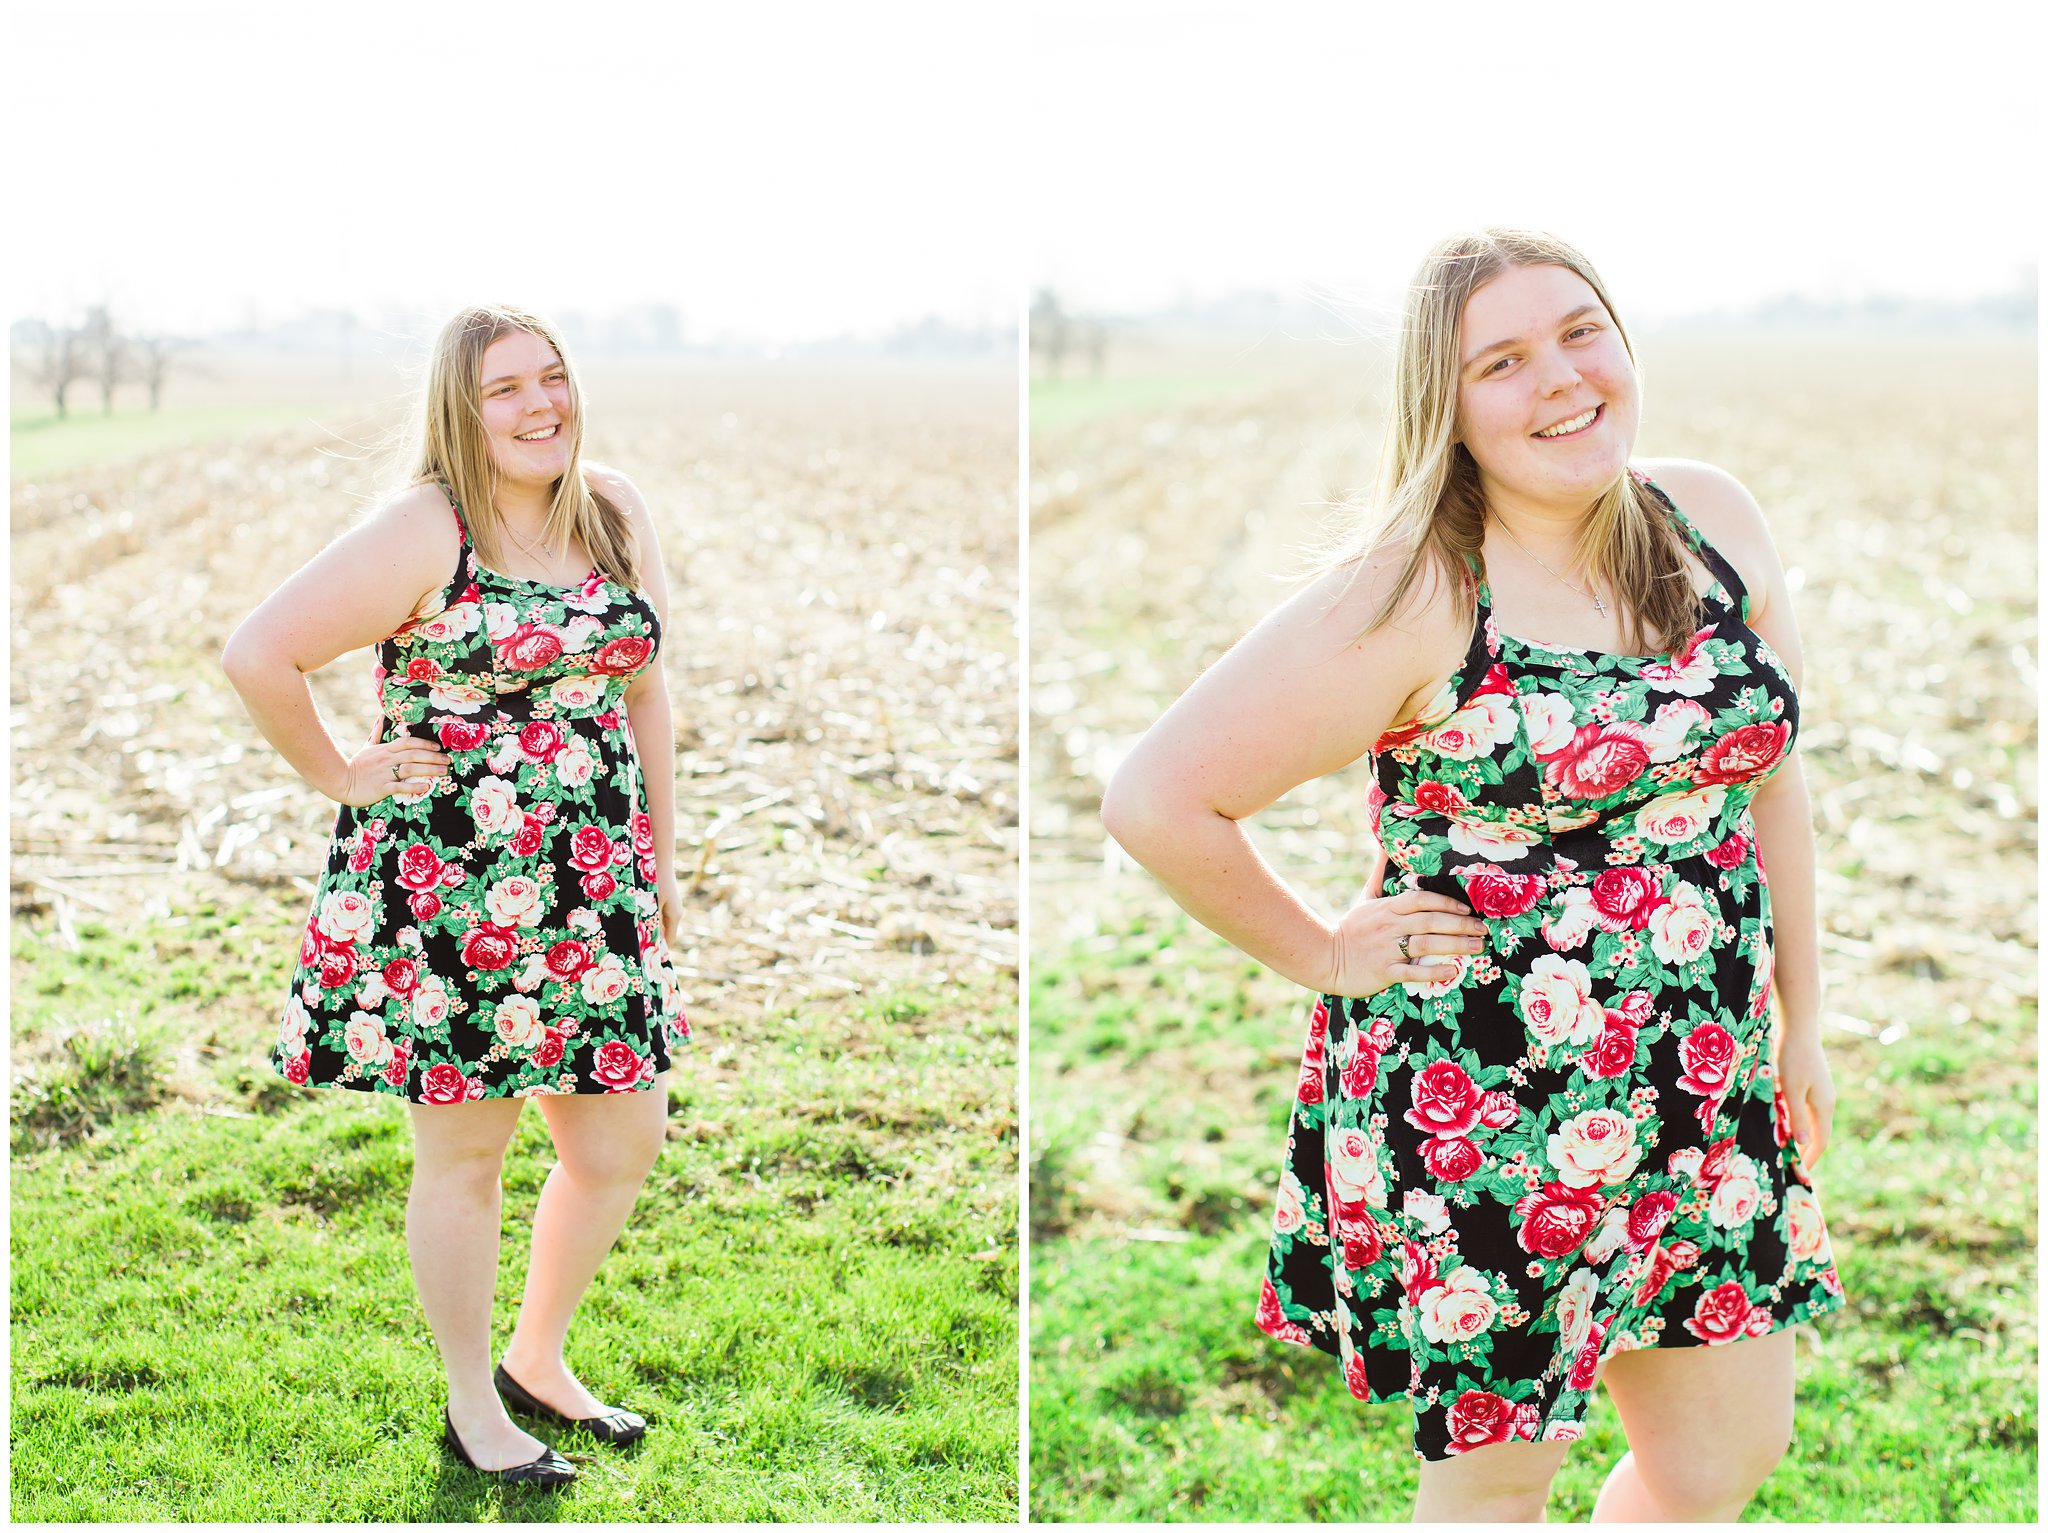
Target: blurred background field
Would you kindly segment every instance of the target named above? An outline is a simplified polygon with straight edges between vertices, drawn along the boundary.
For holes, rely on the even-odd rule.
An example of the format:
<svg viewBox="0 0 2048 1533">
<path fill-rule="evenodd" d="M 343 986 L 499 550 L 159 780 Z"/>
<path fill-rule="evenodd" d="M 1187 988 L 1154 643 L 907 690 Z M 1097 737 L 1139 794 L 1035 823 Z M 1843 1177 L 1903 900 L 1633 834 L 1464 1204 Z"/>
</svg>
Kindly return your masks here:
<svg viewBox="0 0 2048 1533">
<path fill-rule="evenodd" d="M 598 1454 L 557 1514 L 568 1520 L 1007 1520 L 1016 1507 L 1017 592 L 1014 374 L 1003 360 L 746 361 L 611 357 L 585 362 L 590 457 L 629 473 L 656 512 L 672 596 L 663 655 L 676 718 L 678 869 L 687 897 L 677 955 L 695 1033 L 670 1085 L 670 1145 L 571 1339 L 571 1364 L 661 1427 L 637 1456 Z M 404 379 L 390 366 L 227 356 L 168 398 L 158 420 L 126 392 L 108 419 L 90 392 L 59 422 L 17 389 L 11 493 L 13 1514 L 21 1520 L 478 1520 L 526 1506 L 452 1467 L 437 1446 L 440 1371 L 410 1284 L 402 1239 L 409 1133 L 395 1100 L 290 1089 L 264 1065 L 335 812 L 263 742 L 216 663 L 229 631 L 275 585 L 369 508 L 382 482 L 373 448 L 405 408 Z M 523 1281 L 525 1219 L 552 1154 L 531 1112 L 509 1156 L 499 1336 Z M 369 651 L 343 656 L 310 678 L 323 715 L 346 750 L 373 737 Z"/>
<path fill-rule="evenodd" d="M 1837 327 L 1652 330 L 1635 335 L 1646 393 L 1638 456 L 1699 458 L 1735 473 L 1764 506 L 1790 577 L 1805 646 L 1802 737 L 1819 841 L 1827 1048 L 1842 1101 L 1817 1179 L 1848 1297 L 1847 1310 L 1801 1330 L 1798 1440 L 1747 1514 L 1756 1520 L 2032 1520 L 2035 1508 L 2037 1063 L 2035 353 L 2026 333 L 1885 333 Z M 1290 1098 L 1312 1001 L 1203 931 L 1102 838 L 1096 802 L 1122 752 L 1195 675 L 1281 598 L 1336 503 L 1370 483 L 1388 368 L 1381 341 L 1336 325 L 1175 328 L 1130 322 L 1100 348 L 1038 354 L 1032 397 L 1031 1429 L 1033 1514 L 1049 1519 L 1405 1520 L 1415 1485 L 1408 1410 L 1355 1403 L 1329 1359 L 1272 1343 L 1252 1327 Z M 1331 911 L 1355 895 L 1371 862 L 1364 760 L 1258 815 L 1253 832 L 1282 873 Z M 1605 1395 L 1556 1482 L 1552 1516 L 1582 1521 L 1622 1441 Z"/>
</svg>

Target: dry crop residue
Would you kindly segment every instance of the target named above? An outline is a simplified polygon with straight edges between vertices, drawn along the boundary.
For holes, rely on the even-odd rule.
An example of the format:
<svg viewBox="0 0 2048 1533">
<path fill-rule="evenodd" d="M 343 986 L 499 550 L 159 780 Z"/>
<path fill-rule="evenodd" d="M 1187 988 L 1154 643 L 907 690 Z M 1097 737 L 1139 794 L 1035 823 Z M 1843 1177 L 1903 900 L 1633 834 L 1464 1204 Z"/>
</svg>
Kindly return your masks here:
<svg viewBox="0 0 2048 1533">
<path fill-rule="evenodd" d="M 672 607 L 663 654 L 677 728 L 677 870 L 687 898 L 677 956 L 694 1018 L 758 1014 L 790 1000 L 1015 969 L 1017 802 L 1014 384 L 1001 368 L 592 371 L 588 456 L 630 474 L 655 511 Z M 80 906 L 121 922 L 234 882 L 313 890 L 336 812 L 263 741 L 216 663 L 227 636 L 252 606 L 362 513 L 382 482 L 349 446 L 392 423 L 394 405 L 332 433 L 311 427 L 13 486 L 14 908 L 51 906 L 64 933 Z M 358 650 L 313 673 L 313 693 L 345 750 L 374 737 L 370 651 Z M 251 997 L 251 1011 L 272 1012 L 283 997 Z"/>
</svg>

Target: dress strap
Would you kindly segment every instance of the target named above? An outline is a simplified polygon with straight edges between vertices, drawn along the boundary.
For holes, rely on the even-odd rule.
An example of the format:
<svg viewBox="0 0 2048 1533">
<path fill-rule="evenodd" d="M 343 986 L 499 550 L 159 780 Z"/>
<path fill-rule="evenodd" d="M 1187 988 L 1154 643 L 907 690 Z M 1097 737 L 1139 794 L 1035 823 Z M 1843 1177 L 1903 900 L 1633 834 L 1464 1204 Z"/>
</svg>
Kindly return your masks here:
<svg viewBox="0 0 2048 1533">
<path fill-rule="evenodd" d="M 447 498 L 458 525 L 459 531 L 464 542 L 469 542 L 469 537 L 465 520 L 462 514 L 459 502 L 448 482 L 444 479 L 436 477 L 435 482 Z"/>
<path fill-rule="evenodd" d="M 1664 506 L 1681 533 L 1738 606 L 1741 617 L 1747 622 L 1750 608 L 1750 599 L 1746 587 L 1733 566 L 1680 509 L 1666 491 L 1641 471 L 1630 469 L 1638 481 L 1650 490 Z"/>
</svg>

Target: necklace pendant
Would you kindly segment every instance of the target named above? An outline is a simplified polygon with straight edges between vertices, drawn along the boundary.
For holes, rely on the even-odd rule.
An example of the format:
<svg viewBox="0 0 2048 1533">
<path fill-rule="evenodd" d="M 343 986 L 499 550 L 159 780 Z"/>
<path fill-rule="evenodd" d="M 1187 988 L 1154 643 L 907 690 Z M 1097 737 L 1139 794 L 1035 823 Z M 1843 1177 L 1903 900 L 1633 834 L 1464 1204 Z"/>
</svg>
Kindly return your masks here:
<svg viewBox="0 0 2048 1533">
<path fill-rule="evenodd" d="M 1603 616 L 1606 614 L 1607 608 L 1603 601 L 1597 595 L 1593 598 L 1597 613 Z"/>
</svg>

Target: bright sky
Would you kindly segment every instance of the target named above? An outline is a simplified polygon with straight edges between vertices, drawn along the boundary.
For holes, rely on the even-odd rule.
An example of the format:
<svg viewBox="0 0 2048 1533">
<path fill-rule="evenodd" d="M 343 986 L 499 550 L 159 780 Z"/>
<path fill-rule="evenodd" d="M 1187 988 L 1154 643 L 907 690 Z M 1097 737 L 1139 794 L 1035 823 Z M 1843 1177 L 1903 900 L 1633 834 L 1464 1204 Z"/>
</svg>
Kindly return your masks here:
<svg viewBox="0 0 2048 1533">
<path fill-rule="evenodd" d="M 960 24 L 976 7 L 932 3 L 558 4 L 367 0 L 333 4 L 67 0 L 12 8 L 7 97 L 15 274 L 7 317 L 111 296 L 132 314 L 177 328 L 286 317 L 306 305 L 443 317 L 464 302 L 502 297 L 546 312 L 611 310 L 642 301 L 675 303 L 694 339 L 725 333 L 772 341 L 878 330 L 932 313 L 969 323 L 1011 321 L 1023 280 L 1012 214 L 1015 167 L 1002 157 L 1013 114 L 1000 54 L 1021 55 L 1021 22 Z"/>
<path fill-rule="evenodd" d="M 1252 285 L 1300 297 L 1313 285 L 1372 299 L 1398 292 L 1435 238 L 1465 224 L 1524 224 L 1553 231 L 1585 252 L 1631 318 L 1739 306 L 1789 290 L 1828 298 L 1877 291 L 1956 297 L 2032 284 L 2043 170 L 2038 110 L 2039 44 L 2010 3 L 1952 0 L 1932 11 L 1784 1 L 1716 0 L 1712 5 L 1407 3 L 1222 5 L 1195 0 L 1042 0 L 1033 8 L 1033 274 L 1080 305 L 1132 310 Z"/>
<path fill-rule="evenodd" d="M 1632 318 L 1743 304 L 1774 293 L 1963 295 L 2011 288 L 2037 253 L 2036 50 L 2008 27 L 2017 10 L 1997 0 L 1955 0 L 1912 25 L 1851 5 L 1724 0 L 1690 8 L 1587 0 L 1554 9 L 1488 0 L 1266 4 L 1187 0 L 1047 0 L 689 3 L 377 0 L 313 6 L 268 0 L 72 0 L 15 8 L 7 106 L 16 266 L 8 318 L 111 298 L 133 322 L 197 329 L 328 306 L 438 318 L 476 297 L 502 297 L 555 313 L 673 302 L 690 337 L 781 341 L 882 329 L 932 312 L 965 322 L 1007 322 L 1025 285 L 1051 280 L 1078 303 L 1134 310 L 1247 286 L 1378 298 L 1398 290 L 1433 237 L 1464 222 L 1522 222 L 1557 231 L 1588 253 Z"/>
</svg>

